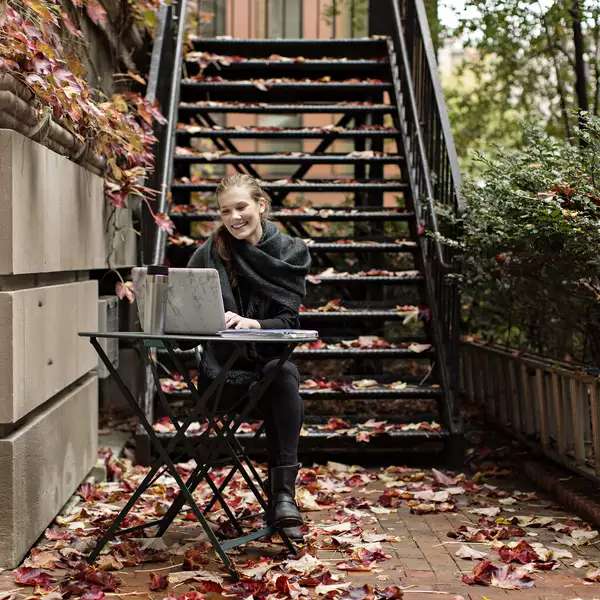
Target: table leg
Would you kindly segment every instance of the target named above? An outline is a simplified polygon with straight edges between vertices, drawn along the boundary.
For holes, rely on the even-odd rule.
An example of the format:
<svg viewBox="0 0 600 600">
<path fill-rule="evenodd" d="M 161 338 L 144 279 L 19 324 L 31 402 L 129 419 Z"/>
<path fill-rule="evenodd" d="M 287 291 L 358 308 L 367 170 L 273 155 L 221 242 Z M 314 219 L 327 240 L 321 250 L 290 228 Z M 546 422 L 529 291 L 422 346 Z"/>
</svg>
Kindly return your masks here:
<svg viewBox="0 0 600 600">
<path fill-rule="evenodd" d="M 182 479 L 169 456 L 169 452 L 175 447 L 193 420 L 193 415 L 187 419 L 165 449 L 156 435 L 151 425 L 147 420 L 144 412 L 113 366 L 95 337 L 91 337 L 90 341 L 116 382 L 121 392 L 139 418 L 142 425 L 167 469 L 176 482 L 185 499 L 194 513 L 219 556 L 228 570 L 235 576 L 237 575 L 234 565 L 224 550 L 196 504 L 186 485 Z M 150 480 L 161 465 L 157 459 L 157 464 L 153 467 L 117 517 L 107 532 L 101 539 L 88 558 L 88 562 L 92 562 L 96 559 L 102 548 L 110 538 L 117 534 L 118 527 L 135 502 L 147 487 Z M 235 348 L 220 376 L 216 378 L 205 392 L 198 400 L 198 405 L 203 402 L 225 378 L 227 373 L 239 355 L 239 351 Z"/>
<path fill-rule="evenodd" d="M 160 386 L 160 378 L 151 352 L 142 354 L 147 367 L 150 369 L 156 383 L 158 396 L 164 411 L 173 424 L 177 432 L 181 432 L 181 427 L 177 419 L 173 415 L 163 392 Z M 207 462 L 207 458 L 201 456 L 192 445 L 189 439 L 184 435 L 182 439 L 188 453 L 196 460 L 197 464 L 202 464 Z M 222 502 L 223 509 L 240 535 L 244 532 L 236 517 L 227 504 Z M 205 476 L 206 481 L 213 491 L 218 494 L 218 491 L 208 471 Z M 196 486 L 195 484 L 191 490 L 192 494 Z M 210 428 L 209 426 L 206 433 L 210 434 Z M 188 477 L 187 485 L 191 477 Z"/>
</svg>

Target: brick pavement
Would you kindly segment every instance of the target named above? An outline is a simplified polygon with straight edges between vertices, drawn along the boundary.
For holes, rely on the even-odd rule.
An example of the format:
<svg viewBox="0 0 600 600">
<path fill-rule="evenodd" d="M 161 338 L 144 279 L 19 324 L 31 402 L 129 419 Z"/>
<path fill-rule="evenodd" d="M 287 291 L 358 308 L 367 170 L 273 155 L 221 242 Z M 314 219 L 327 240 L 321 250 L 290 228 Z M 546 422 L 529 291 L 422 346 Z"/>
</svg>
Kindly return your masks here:
<svg viewBox="0 0 600 600">
<path fill-rule="evenodd" d="M 459 558 L 454 554 L 462 543 L 446 535 L 464 524 L 476 526 L 478 516 L 469 511 L 481 501 L 476 499 L 458 507 L 457 511 L 421 515 L 413 514 L 405 503 L 385 514 L 375 514 L 368 509 L 352 509 L 354 515 L 360 516 L 360 524 L 364 532 L 387 534 L 394 539 L 381 543 L 383 551 L 390 555 L 390 559 L 376 562 L 371 571 L 346 573 L 337 569 L 337 563 L 349 557 L 341 550 L 332 549 L 327 535 L 320 535 L 311 540 L 311 552 L 335 572 L 357 587 L 368 583 L 379 588 L 393 584 L 403 587 L 404 598 L 422 600 L 459 597 L 475 600 L 510 598 L 557 600 L 600 598 L 600 583 L 586 583 L 583 578 L 590 569 L 600 566 L 600 544 L 591 544 L 568 548 L 574 558 L 560 559 L 559 569 L 534 573 L 535 587 L 524 590 L 505 590 L 494 587 L 463 584 L 460 577 L 464 573 L 470 573 L 476 562 Z M 169 595 L 178 595 L 195 587 L 188 583 L 161 592 L 149 592 L 148 583 L 149 572 L 164 573 L 181 570 L 181 557 L 173 552 L 166 562 L 124 568 L 116 573 L 123 582 L 118 594 L 107 593 L 106 596 L 161 599 Z M 507 518 L 518 515 L 552 517 L 555 522 L 566 522 L 574 517 L 558 507 L 548 498 L 538 492 L 537 497 L 502 507 L 502 515 Z M 331 523 L 335 508 L 340 508 L 349 499 L 366 498 L 372 505 L 379 506 L 379 497 L 386 488 L 386 482 L 379 479 L 340 495 L 334 509 L 307 512 L 306 517 L 312 526 Z M 166 538 L 168 544 L 175 542 L 182 544 L 198 538 L 199 528 L 192 523 L 181 523 L 172 527 Z M 12 592 L 7 596 L 18 600 L 30 597 L 32 588 L 15 586 L 11 572 L 0 573 L 0 600 L 4 598 L 1 590 Z M 556 543 L 556 532 L 545 527 L 527 528 L 527 540 L 551 546 L 566 548 Z M 273 552 L 273 547 L 263 543 L 254 543 L 236 557 L 236 563 Z M 491 482 L 513 495 L 516 489 L 526 491 L 530 489 L 521 481 L 509 478 Z M 468 543 L 469 547 L 488 552 L 494 563 L 500 564 L 497 553 L 486 543 Z M 585 558 L 589 564 L 582 568 L 574 568 L 573 561 Z M 218 564 L 211 563 L 207 569 L 219 572 Z M 378 473 L 371 468 L 368 473 Z"/>
</svg>

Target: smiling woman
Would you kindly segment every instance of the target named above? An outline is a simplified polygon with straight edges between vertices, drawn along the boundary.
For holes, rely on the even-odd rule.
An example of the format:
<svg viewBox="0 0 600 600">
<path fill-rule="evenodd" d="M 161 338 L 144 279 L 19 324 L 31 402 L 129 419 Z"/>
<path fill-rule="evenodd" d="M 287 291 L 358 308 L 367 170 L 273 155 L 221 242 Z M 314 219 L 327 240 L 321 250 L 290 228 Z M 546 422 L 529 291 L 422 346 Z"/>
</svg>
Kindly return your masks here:
<svg viewBox="0 0 600 600">
<path fill-rule="evenodd" d="M 207 242 L 196 251 L 188 263 L 188 267 L 215 268 L 219 273 L 228 329 L 293 329 L 299 326 L 298 311 L 306 290 L 305 279 L 310 266 L 310 256 L 306 244 L 301 240 L 281 233 L 268 218 L 270 205 L 269 199 L 255 179 L 245 174 L 235 174 L 221 180 L 216 191 L 222 223 Z M 277 365 L 281 348 L 263 345 L 246 344 L 247 352 L 229 373 L 222 395 L 222 403 L 234 402 L 248 390 L 248 386 L 275 371 L 275 377 L 261 400 L 260 408 L 265 421 L 270 484 L 267 522 L 286 528 L 286 533 L 297 540 L 303 533 L 296 527 L 303 523 L 294 500 L 296 475 L 298 471 L 298 442 L 303 420 L 303 405 L 299 390 L 299 373 L 295 365 L 288 360 L 279 369 Z M 204 344 L 199 372 L 199 387 L 202 392 L 218 374 L 230 355 L 230 347 L 217 341 Z"/>
</svg>

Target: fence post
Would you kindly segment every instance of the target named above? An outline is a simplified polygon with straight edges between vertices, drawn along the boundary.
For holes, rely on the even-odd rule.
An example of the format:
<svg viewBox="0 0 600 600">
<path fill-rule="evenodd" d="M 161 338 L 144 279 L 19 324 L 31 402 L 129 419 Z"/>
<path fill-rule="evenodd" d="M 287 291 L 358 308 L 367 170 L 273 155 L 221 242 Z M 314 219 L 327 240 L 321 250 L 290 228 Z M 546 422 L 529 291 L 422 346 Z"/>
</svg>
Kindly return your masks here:
<svg viewBox="0 0 600 600">
<path fill-rule="evenodd" d="M 580 381 L 573 375 L 570 379 L 570 402 L 572 423 L 573 443 L 576 464 L 580 465 L 584 464 L 585 459 L 584 427 L 582 410 L 581 385 Z"/>
<path fill-rule="evenodd" d="M 547 409 L 546 401 L 544 393 L 544 378 L 545 374 L 543 368 L 536 368 L 535 371 L 534 394 L 534 400 L 538 409 L 538 416 L 539 420 L 538 427 L 542 447 L 546 452 L 549 448 L 549 437 L 548 432 Z"/>
<path fill-rule="evenodd" d="M 592 444 L 594 456 L 594 469 L 596 474 L 600 476 L 600 424 L 598 383 L 595 379 L 590 386 L 590 403 L 591 415 L 592 437 Z"/>
</svg>

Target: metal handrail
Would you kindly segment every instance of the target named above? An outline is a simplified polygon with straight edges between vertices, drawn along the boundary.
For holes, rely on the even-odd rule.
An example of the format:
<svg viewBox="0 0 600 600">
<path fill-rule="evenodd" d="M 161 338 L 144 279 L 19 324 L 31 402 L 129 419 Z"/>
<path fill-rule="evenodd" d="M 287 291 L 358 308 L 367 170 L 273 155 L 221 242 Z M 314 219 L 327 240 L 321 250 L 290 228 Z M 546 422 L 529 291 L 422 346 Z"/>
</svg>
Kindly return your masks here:
<svg viewBox="0 0 600 600">
<path fill-rule="evenodd" d="M 445 391 L 446 404 L 445 411 L 451 431 L 459 432 L 462 428 L 458 406 L 458 344 L 459 310 L 457 281 L 448 276 L 459 269 L 452 261 L 453 249 L 442 244 L 435 201 L 448 206 L 454 214 L 459 214 L 463 207 L 459 192 L 460 179 L 456 155 L 440 85 L 428 26 L 421 0 L 391 0 L 393 21 L 389 46 L 398 122 L 406 156 L 407 175 L 418 226 L 425 223 L 432 236 L 423 239 L 420 244 L 428 300 L 432 311 L 432 328 L 438 351 L 440 379 Z"/>
<path fill-rule="evenodd" d="M 436 114 L 439 118 L 452 177 L 457 212 L 461 214 L 464 210 L 464 202 L 460 190 L 462 182 L 454 139 L 452 135 L 448 113 L 437 69 L 437 63 L 426 12 L 423 0 L 414 0 L 418 28 L 426 59 L 426 64 L 429 74 L 430 83 L 433 90 L 436 107 Z"/>
<path fill-rule="evenodd" d="M 174 59 L 170 69 L 169 91 L 165 105 L 160 107 L 166 119 L 166 124 L 157 172 L 158 178 L 156 186 L 159 192 L 157 200 L 157 212 L 167 212 L 168 206 L 168 192 L 172 177 L 173 167 L 173 155 L 176 143 L 175 138 L 180 88 L 180 80 L 183 57 L 183 49 L 185 34 L 187 0 L 179 0 L 171 5 L 174 12 L 172 20 L 177 23 L 177 32 L 175 36 Z M 166 231 L 157 227 L 152 256 L 152 264 L 160 264 L 164 261 L 166 244 Z M 156 42 L 153 51 L 151 67 L 159 70 L 161 55 L 164 50 L 165 38 Z M 160 74 L 154 71 L 154 77 L 151 77 L 153 87 L 152 92 L 155 99 L 160 85 Z M 168 27 L 163 35 L 169 35 Z"/>
<path fill-rule="evenodd" d="M 433 241 L 440 266 L 449 271 L 453 270 L 453 266 L 445 260 L 443 245 L 440 241 L 440 233 L 434 201 L 434 192 L 430 168 L 421 127 L 419 125 L 419 112 L 410 74 L 412 69 L 403 29 L 400 8 L 400 0 L 392 0 L 397 42 L 404 71 L 406 75 L 407 93 L 402 96 L 407 97 L 412 118 L 415 125 L 414 130 L 418 148 L 417 157 L 420 164 L 420 175 L 424 182 L 426 199 L 429 209 L 430 227 L 433 232 Z M 431 86 L 434 91 L 436 110 L 432 113 L 439 116 L 444 134 L 444 144 L 448 157 L 452 174 L 452 183 L 456 200 L 455 209 L 462 211 L 462 200 L 459 192 L 460 176 L 454 143 L 450 130 L 448 117 L 436 69 L 436 63 L 431 38 L 422 0 L 407 0 L 413 2 L 417 11 L 420 39 L 424 47 L 426 62 Z M 394 85 L 398 86 L 395 79 Z"/>
</svg>

